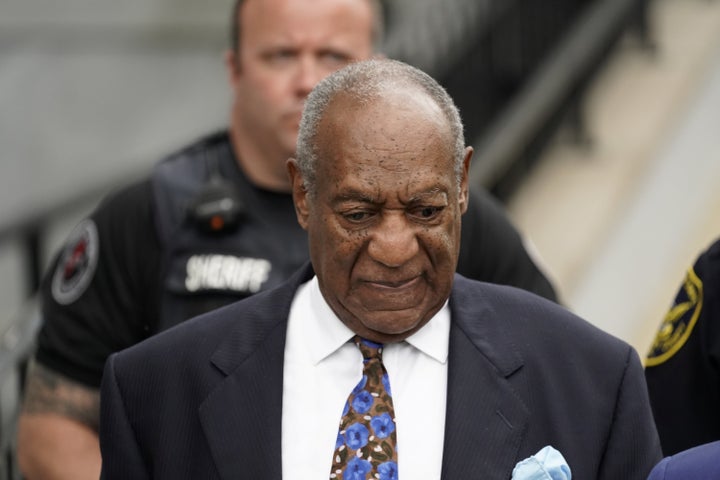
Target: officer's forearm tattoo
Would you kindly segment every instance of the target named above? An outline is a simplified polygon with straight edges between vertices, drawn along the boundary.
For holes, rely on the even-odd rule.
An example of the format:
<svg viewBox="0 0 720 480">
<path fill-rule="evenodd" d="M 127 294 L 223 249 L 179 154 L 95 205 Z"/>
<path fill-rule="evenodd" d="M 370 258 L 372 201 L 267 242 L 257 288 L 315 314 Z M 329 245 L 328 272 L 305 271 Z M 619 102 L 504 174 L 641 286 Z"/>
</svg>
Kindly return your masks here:
<svg viewBox="0 0 720 480">
<path fill-rule="evenodd" d="M 99 390 L 80 384 L 44 367 L 33 360 L 29 365 L 22 408 L 23 413 L 31 414 L 48 413 L 55 413 L 77 421 L 87 426 L 97 432 L 99 424 Z"/>
</svg>

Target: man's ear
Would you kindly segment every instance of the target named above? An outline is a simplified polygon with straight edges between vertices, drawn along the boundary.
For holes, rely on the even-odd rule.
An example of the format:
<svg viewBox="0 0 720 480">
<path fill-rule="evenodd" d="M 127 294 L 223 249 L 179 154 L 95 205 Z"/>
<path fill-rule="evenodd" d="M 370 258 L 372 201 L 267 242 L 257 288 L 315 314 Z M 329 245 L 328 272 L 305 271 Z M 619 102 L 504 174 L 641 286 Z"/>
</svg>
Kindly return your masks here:
<svg viewBox="0 0 720 480">
<path fill-rule="evenodd" d="M 465 150 L 465 155 L 463 160 L 462 173 L 460 188 L 460 196 L 459 201 L 462 215 L 467 211 L 469 199 L 469 171 L 471 160 L 473 153 L 473 148 L 469 145 Z"/>
<path fill-rule="evenodd" d="M 295 209 L 298 222 L 303 229 L 307 229 L 309 212 L 308 203 L 308 193 L 304 185 L 303 178 L 296 161 L 293 157 L 287 160 L 287 169 L 290 179 L 294 204 Z"/>
<path fill-rule="evenodd" d="M 239 60 L 235 51 L 231 49 L 226 49 L 224 56 L 224 61 L 226 69 L 227 77 L 229 85 L 234 89 L 238 79 L 239 73 Z"/>
</svg>

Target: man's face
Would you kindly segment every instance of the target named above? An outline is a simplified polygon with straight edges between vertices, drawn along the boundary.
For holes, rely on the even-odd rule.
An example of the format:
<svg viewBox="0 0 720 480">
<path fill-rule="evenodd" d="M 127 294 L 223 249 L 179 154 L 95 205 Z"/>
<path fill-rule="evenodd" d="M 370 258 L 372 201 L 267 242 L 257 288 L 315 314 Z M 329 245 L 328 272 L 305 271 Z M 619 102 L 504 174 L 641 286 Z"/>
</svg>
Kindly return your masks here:
<svg viewBox="0 0 720 480">
<path fill-rule="evenodd" d="M 277 157 L 278 166 L 273 166 L 286 182 L 285 160 L 294 154 L 300 118 L 305 98 L 316 84 L 327 75 L 351 62 L 370 58 L 373 52 L 372 41 L 373 14 L 370 3 L 364 0 L 246 0 L 242 6 L 238 56 L 229 55 L 230 78 L 234 92 L 233 128 L 242 130 L 242 138 L 255 144 L 265 157 Z"/>
<path fill-rule="evenodd" d="M 299 221 L 309 233 L 311 257 L 323 295 L 339 318 L 354 331 L 362 336 L 382 343 L 402 340 L 422 327 L 442 306 L 450 293 L 459 250 L 461 216 L 467 205 L 467 171 L 472 150 L 466 152 L 463 180 L 459 186 L 454 169 L 453 144 L 446 121 L 439 108 L 423 94 L 410 92 L 393 95 L 390 100 L 373 101 L 368 105 L 360 106 L 343 96 L 337 97 L 327 111 L 318 131 L 319 156 L 315 194 L 306 194 L 301 187 L 302 180 L 292 163 L 290 169 Z"/>
</svg>

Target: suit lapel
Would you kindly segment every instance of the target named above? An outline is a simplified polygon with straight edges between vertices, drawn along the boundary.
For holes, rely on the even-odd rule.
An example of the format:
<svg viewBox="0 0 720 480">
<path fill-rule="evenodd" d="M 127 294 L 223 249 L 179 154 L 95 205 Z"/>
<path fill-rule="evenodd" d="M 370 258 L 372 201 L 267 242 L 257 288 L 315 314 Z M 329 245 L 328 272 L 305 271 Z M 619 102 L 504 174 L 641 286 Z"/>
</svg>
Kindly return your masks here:
<svg viewBox="0 0 720 480">
<path fill-rule="evenodd" d="M 267 294 L 259 294 L 247 301 L 238 303 L 236 327 L 217 348 L 211 360 L 214 367 L 227 375 L 199 407 L 199 416 L 221 479 L 228 480 L 242 478 L 277 480 L 282 479 L 281 444 L 283 373 L 283 359 L 289 309 L 297 287 L 312 276 L 312 269 L 306 268 L 282 287 Z"/>
<path fill-rule="evenodd" d="M 242 478 L 281 480 L 281 433 L 283 361 L 282 357 L 285 335 L 284 329 L 277 329 L 262 346 L 216 388 L 200 407 L 199 412 L 201 422 L 221 478 L 226 480 Z"/>
<path fill-rule="evenodd" d="M 469 298 L 462 279 L 457 279 L 451 300 L 452 322 L 450 336 L 447 409 L 442 478 L 447 480 L 461 478 L 509 479 L 517 460 L 518 452 L 526 431 L 529 419 L 528 409 L 511 388 L 507 378 L 521 369 L 522 362 L 494 315 L 477 296 L 477 289 L 474 298 Z"/>
</svg>

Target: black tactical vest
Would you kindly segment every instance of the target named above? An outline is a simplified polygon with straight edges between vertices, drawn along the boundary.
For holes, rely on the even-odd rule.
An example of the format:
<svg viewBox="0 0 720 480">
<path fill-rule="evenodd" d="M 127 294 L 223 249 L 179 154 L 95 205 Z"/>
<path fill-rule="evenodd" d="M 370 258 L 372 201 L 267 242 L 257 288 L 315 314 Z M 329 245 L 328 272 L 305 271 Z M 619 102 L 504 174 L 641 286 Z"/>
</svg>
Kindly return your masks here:
<svg viewBox="0 0 720 480">
<path fill-rule="evenodd" d="M 204 139 L 159 163 L 152 176 L 155 224 L 164 254 L 162 271 L 163 295 L 160 305 L 159 330 L 163 330 L 193 316 L 278 285 L 309 259 L 306 234 L 297 223 L 290 194 L 271 192 L 257 188 L 250 183 L 238 166 L 227 133 L 219 133 Z M 235 225 L 213 231 L 203 227 L 197 220 L 197 211 L 218 209 L 235 201 Z M 232 189 L 233 199 L 204 194 L 219 180 Z"/>
</svg>

